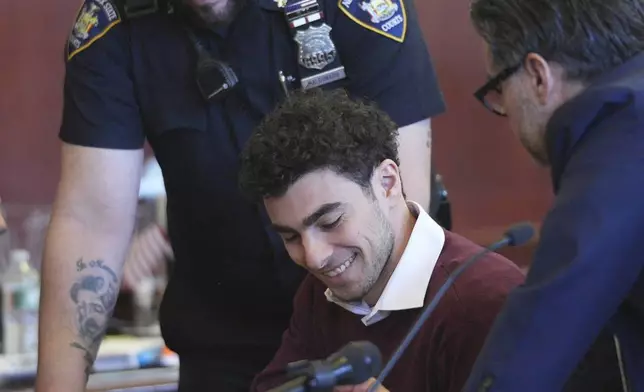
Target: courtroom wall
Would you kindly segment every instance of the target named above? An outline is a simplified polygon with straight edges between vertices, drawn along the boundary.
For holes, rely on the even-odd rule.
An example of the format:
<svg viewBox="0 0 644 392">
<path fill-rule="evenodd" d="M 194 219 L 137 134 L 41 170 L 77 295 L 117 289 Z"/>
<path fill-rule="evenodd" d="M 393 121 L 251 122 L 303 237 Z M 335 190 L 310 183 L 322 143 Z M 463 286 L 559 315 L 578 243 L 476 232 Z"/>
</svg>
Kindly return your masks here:
<svg viewBox="0 0 644 392">
<path fill-rule="evenodd" d="M 510 133 L 505 120 L 486 111 L 471 95 L 485 80 L 481 44 L 468 22 L 469 0 L 417 0 L 417 7 L 448 106 L 448 112 L 434 120 L 434 160 L 449 190 L 454 212 L 454 230 L 483 243 L 493 240 L 506 226 L 518 220 L 540 221 L 551 199 L 547 173 L 537 168 Z M 57 135 L 61 112 L 64 43 L 79 5 L 79 0 L 23 0 L 4 2 L 0 18 L 0 157 L 0 197 L 10 202 L 47 204 L 52 201 L 59 174 L 59 143 Z M 524 264 L 530 257 L 524 253 L 514 255 Z"/>
</svg>

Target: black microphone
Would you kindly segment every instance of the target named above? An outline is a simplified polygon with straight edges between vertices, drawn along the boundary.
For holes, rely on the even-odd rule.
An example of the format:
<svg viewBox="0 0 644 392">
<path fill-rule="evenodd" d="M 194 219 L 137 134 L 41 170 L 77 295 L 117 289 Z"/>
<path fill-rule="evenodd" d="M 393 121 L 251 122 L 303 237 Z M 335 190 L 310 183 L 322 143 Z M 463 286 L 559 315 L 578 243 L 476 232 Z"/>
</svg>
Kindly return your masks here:
<svg viewBox="0 0 644 392">
<path fill-rule="evenodd" d="M 306 360 L 290 363 L 287 367 L 287 374 L 291 380 L 280 386 L 272 389 L 267 392 L 287 392 L 332 391 L 336 385 L 355 385 L 360 384 L 377 375 L 383 365 L 380 351 L 373 343 L 366 341 L 358 342 L 351 342 L 324 360 Z"/>
<path fill-rule="evenodd" d="M 413 339 L 434 310 L 443 296 L 461 273 L 476 261 L 486 254 L 497 250 L 506 246 L 520 246 L 528 242 L 534 235 L 534 229 L 531 223 L 527 222 L 523 222 L 513 226 L 506 231 L 502 239 L 490 245 L 478 253 L 474 255 L 468 260 L 457 268 L 448 278 L 438 291 L 432 300 L 423 311 L 419 317 L 388 362 L 383 370 L 377 378 L 375 383 L 370 386 L 369 392 L 375 392 L 377 387 L 381 384 L 400 358 Z"/>
</svg>

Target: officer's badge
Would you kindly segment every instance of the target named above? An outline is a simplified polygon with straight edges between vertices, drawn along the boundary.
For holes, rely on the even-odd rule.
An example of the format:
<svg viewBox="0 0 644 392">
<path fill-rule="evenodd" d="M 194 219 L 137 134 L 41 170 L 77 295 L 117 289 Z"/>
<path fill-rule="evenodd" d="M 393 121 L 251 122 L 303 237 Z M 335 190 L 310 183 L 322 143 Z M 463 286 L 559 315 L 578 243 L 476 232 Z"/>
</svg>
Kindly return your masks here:
<svg viewBox="0 0 644 392">
<path fill-rule="evenodd" d="M 79 12 L 68 40 L 67 55 L 68 60 L 91 45 L 94 42 L 105 34 L 115 25 L 119 23 L 121 19 L 116 8 L 110 0 L 85 0 Z"/>
<path fill-rule="evenodd" d="M 366 28 L 384 36 L 399 42 L 403 42 L 405 37 L 407 20 L 404 4 L 404 0 L 339 0 L 338 4 L 340 9 L 353 21 Z"/>
<path fill-rule="evenodd" d="M 316 26 L 310 26 L 304 30 L 297 30 L 294 40 L 298 43 L 299 49 L 299 54 L 298 58 L 300 65 L 306 68 L 311 69 L 321 70 L 334 61 L 336 56 L 336 48 L 330 36 L 331 27 L 326 24 Z"/>
</svg>

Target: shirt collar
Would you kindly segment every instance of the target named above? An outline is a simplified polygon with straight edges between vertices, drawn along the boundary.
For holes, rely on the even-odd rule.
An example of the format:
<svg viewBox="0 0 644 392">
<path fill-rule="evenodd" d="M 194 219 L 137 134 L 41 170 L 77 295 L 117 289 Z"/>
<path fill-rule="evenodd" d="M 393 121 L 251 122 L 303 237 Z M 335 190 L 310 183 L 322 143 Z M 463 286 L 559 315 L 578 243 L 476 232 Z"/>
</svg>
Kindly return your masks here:
<svg viewBox="0 0 644 392">
<path fill-rule="evenodd" d="M 392 311 L 418 308 L 423 306 L 428 285 L 439 257 L 442 251 L 445 240 L 445 233 L 442 227 L 431 218 L 417 202 L 409 201 L 408 206 L 412 213 L 418 217 L 402 256 L 384 289 L 382 294 L 376 304 L 372 308 L 363 301 L 359 302 L 345 302 L 334 296 L 330 289 L 325 290 L 325 295 L 328 301 L 332 302 L 356 314 L 364 316 L 362 321 L 366 326 L 383 319 Z"/>
<path fill-rule="evenodd" d="M 546 140 L 551 170 L 551 175 L 553 187 L 556 194 L 560 185 L 560 181 L 566 166 L 580 141 L 586 138 L 586 134 L 592 129 L 597 127 L 604 120 L 613 116 L 616 110 L 623 112 L 631 110 L 639 114 L 642 108 L 640 98 L 643 84 L 644 54 L 639 54 L 621 65 L 600 75 L 592 80 L 586 89 L 565 103 L 554 112 L 547 125 L 546 132 Z"/>
</svg>

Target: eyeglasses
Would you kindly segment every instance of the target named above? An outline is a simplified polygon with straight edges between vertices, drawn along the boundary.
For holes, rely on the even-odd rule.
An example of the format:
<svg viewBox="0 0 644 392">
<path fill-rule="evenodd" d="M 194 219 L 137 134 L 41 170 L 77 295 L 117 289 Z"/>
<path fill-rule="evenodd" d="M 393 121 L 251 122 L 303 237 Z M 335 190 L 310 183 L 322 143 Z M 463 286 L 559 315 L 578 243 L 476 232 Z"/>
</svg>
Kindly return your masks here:
<svg viewBox="0 0 644 392">
<path fill-rule="evenodd" d="M 506 68 L 492 78 L 474 93 L 474 95 L 487 109 L 500 116 L 507 116 L 506 111 L 502 104 L 501 95 L 502 91 L 500 85 L 522 67 L 522 63 Z"/>
</svg>

